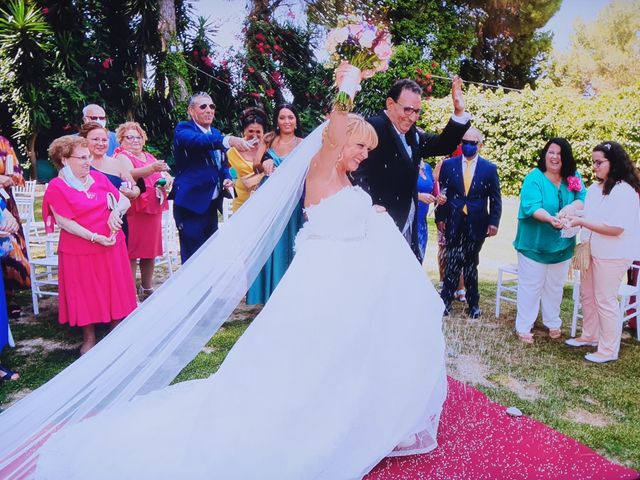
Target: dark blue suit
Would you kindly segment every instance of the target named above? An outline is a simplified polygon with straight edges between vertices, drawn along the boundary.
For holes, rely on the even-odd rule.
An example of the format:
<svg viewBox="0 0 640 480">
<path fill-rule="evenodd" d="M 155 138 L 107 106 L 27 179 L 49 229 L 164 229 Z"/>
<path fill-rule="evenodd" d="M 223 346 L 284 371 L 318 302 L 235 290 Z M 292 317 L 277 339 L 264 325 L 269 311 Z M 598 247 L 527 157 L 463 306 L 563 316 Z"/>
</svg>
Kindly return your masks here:
<svg viewBox="0 0 640 480">
<path fill-rule="evenodd" d="M 464 278 L 469 308 L 477 308 L 479 301 L 477 268 L 479 260 L 479 254 L 490 224 L 498 228 L 501 214 L 501 199 L 499 179 L 496 165 L 478 156 L 476 166 L 468 194 L 465 194 L 463 170 L 463 157 L 459 156 L 443 161 L 439 178 L 441 193 L 446 191 L 447 203 L 437 208 L 435 215 L 437 222 L 445 222 L 446 256 L 446 268 L 441 296 L 446 306 L 451 304 L 462 271 Z M 462 210 L 466 204 L 467 214 Z"/>
<path fill-rule="evenodd" d="M 360 185 L 372 198 L 373 203 L 385 207 L 387 211 L 401 231 L 407 222 L 412 203 L 417 206 L 417 183 L 419 167 L 421 159 L 428 156 L 447 155 L 455 149 L 465 132 L 470 126 L 470 122 L 463 124 L 450 120 L 440 135 L 423 132 L 412 126 L 404 136 L 411 149 L 411 157 L 403 145 L 399 135 L 388 116 L 383 112 L 366 120 L 374 127 L 378 137 L 378 146 L 369 153 L 368 159 L 361 163 L 358 169 L 351 173 L 351 181 L 356 185 Z M 417 215 L 411 219 L 412 225 L 410 244 L 418 260 L 422 263 L 422 254 L 419 247 L 417 232 Z"/>
<path fill-rule="evenodd" d="M 213 127 L 210 133 L 203 133 L 193 120 L 186 122 L 180 122 L 175 129 L 173 147 L 175 162 L 175 178 L 170 197 L 174 200 L 174 216 L 179 233 L 182 263 L 184 263 L 218 229 L 218 213 L 222 200 L 222 181 L 230 177 L 228 168 L 221 154 L 224 150 L 222 133 Z M 218 196 L 213 198 L 217 186 Z"/>
</svg>

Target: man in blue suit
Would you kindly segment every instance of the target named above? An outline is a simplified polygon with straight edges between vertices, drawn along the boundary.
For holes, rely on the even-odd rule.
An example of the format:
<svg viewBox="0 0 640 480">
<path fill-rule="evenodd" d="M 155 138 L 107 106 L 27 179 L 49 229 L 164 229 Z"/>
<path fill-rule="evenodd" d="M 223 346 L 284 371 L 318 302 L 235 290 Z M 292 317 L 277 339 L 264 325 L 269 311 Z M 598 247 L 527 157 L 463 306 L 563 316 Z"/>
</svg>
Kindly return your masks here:
<svg viewBox="0 0 640 480">
<path fill-rule="evenodd" d="M 479 307 L 478 274 L 479 253 L 486 237 L 491 237 L 497 235 L 501 212 L 501 199 L 499 179 L 496 165 L 480 157 L 478 153 L 483 143 L 483 135 L 477 128 L 469 128 L 462 138 L 462 155 L 443 161 L 439 178 L 441 192 L 447 196 L 446 203 L 437 208 L 435 215 L 439 230 L 445 228 L 446 248 L 446 262 L 445 275 L 441 296 L 446 306 L 445 315 L 450 313 L 452 300 L 462 271 L 467 292 L 468 312 L 472 318 L 478 318 L 482 313 Z"/>
<path fill-rule="evenodd" d="M 247 151 L 251 147 L 241 138 L 222 135 L 220 131 L 211 127 L 215 114 L 215 105 L 208 94 L 201 92 L 193 95 L 190 99 L 188 109 L 191 120 L 178 123 L 174 133 L 173 147 L 175 162 L 175 178 L 170 196 L 174 201 L 173 211 L 179 234 L 181 257 L 183 265 L 218 229 L 218 211 L 221 207 L 223 189 L 233 187 L 228 167 L 221 154 L 230 147 L 234 147 L 239 151 Z"/>
</svg>

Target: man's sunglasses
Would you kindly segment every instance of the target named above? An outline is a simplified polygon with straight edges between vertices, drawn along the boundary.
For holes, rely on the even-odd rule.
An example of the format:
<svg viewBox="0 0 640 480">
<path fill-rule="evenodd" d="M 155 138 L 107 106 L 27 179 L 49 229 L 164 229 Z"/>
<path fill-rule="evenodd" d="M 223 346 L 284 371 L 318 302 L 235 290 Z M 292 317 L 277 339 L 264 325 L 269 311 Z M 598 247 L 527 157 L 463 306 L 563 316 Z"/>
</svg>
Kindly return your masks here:
<svg viewBox="0 0 640 480">
<path fill-rule="evenodd" d="M 198 106 L 199 109 L 203 111 L 208 107 L 212 110 L 215 110 L 216 106 L 216 105 L 212 103 L 210 104 L 202 104 Z"/>
<path fill-rule="evenodd" d="M 102 120 L 106 120 L 107 117 L 105 116 L 87 116 L 88 119 L 92 121 Z"/>
<path fill-rule="evenodd" d="M 479 141 L 466 140 L 462 140 L 462 144 L 470 145 L 474 145 L 475 146 L 479 144 Z"/>
</svg>

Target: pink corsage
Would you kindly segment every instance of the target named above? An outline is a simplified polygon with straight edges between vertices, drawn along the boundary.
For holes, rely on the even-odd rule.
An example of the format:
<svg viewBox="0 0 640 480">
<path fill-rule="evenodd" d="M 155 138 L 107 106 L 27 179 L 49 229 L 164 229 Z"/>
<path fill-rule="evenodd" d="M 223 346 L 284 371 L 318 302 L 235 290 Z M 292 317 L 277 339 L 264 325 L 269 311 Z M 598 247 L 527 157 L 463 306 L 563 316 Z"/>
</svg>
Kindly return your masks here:
<svg viewBox="0 0 640 480">
<path fill-rule="evenodd" d="M 568 190 L 571 192 L 580 192 L 582 189 L 582 184 L 580 180 L 577 176 L 568 176 L 567 179 Z"/>
</svg>

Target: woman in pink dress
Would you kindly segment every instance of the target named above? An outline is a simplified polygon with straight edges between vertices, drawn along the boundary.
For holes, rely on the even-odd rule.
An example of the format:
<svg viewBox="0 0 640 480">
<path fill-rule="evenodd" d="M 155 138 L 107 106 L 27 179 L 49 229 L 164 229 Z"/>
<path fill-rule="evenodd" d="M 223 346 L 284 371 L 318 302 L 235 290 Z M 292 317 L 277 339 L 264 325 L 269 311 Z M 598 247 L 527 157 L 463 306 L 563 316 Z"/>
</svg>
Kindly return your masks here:
<svg viewBox="0 0 640 480">
<path fill-rule="evenodd" d="M 131 264 L 131 270 L 135 281 L 137 260 L 139 259 L 141 276 L 139 295 L 141 301 L 153 293 L 153 277 L 155 262 L 155 258 L 163 255 L 162 238 L 162 212 L 168 209 L 167 195 L 168 187 L 172 179 L 167 173 L 168 167 L 164 161 L 157 160 L 152 154 L 142 151 L 148 136 L 137 122 L 127 122 L 120 125 L 115 133 L 121 146 L 115 150 L 116 159 L 129 163 L 131 170 L 131 174 L 134 180 L 144 179 L 145 188 L 138 198 L 132 201 L 132 205 L 127 215 L 129 227 L 128 242 L 128 251 Z"/>
<path fill-rule="evenodd" d="M 136 308 L 135 288 L 130 273 L 121 217 L 129 205 L 129 200 L 116 189 L 103 173 L 90 170 L 90 155 L 85 138 L 77 136 L 64 136 L 55 140 L 49 147 L 49 156 L 59 170 L 59 176 L 50 181 L 43 200 L 43 217 L 47 231 L 52 231 L 55 222 L 61 229 L 58 251 L 59 271 L 59 323 L 82 327 L 83 337 L 80 355 L 85 353 L 96 344 L 95 324 L 108 323 L 112 328 Z"/>
</svg>

